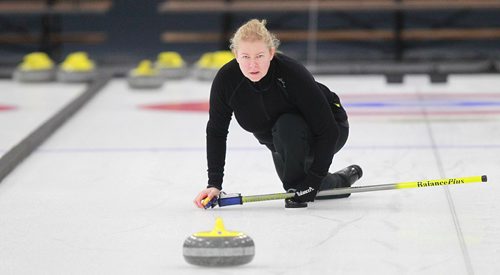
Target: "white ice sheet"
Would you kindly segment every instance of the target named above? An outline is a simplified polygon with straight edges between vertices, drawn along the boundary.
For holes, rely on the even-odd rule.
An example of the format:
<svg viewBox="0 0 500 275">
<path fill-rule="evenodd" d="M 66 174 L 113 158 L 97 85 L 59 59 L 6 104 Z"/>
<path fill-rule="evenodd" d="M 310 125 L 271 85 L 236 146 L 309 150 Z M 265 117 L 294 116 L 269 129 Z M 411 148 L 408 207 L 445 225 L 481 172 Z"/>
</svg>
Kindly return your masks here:
<svg viewBox="0 0 500 275">
<path fill-rule="evenodd" d="M 465 114 L 435 115 L 436 107 L 424 105 L 417 108 L 421 115 L 399 113 L 392 115 L 383 113 L 387 108 L 356 107 L 353 103 L 373 102 L 374 94 L 379 103 L 400 102 L 402 97 L 418 103 L 422 95 L 445 94 L 444 101 L 454 102 L 458 94 L 481 93 L 484 100 L 498 101 L 500 78 L 492 76 L 452 76 L 448 85 L 430 85 L 426 77 L 410 76 L 403 85 L 386 85 L 381 77 L 323 77 L 317 78 L 339 93 L 351 113 L 351 135 L 346 147 L 336 155 L 331 172 L 355 162 L 364 168 L 364 177 L 356 185 L 367 185 L 435 178 L 488 174 L 490 183 L 433 188 L 384 191 L 352 195 L 349 199 L 314 202 L 305 210 L 285 210 L 282 201 L 262 202 L 203 211 L 194 207 L 191 201 L 206 183 L 205 128 L 208 113 L 146 110 L 137 107 L 146 104 L 207 100 L 210 83 L 190 80 L 168 82 L 160 91 L 141 92 L 129 90 L 123 80 L 114 80 L 93 100 L 0 184 L 0 274 L 200 274 L 397 274 L 496 274 L 500 268 L 500 224 L 498 215 L 500 188 L 497 183 L 500 161 L 500 127 L 498 114 L 467 114 L 468 107 L 437 107 L 441 110 L 464 110 Z M 268 152 L 233 121 L 229 136 L 225 183 L 226 191 L 249 195 L 282 191 Z M 223 218 L 228 229 L 244 232 L 255 240 L 256 256 L 249 265 L 231 268 L 201 268 L 187 264 L 182 257 L 182 244 L 187 237 L 196 232 L 210 230 L 218 216 Z"/>
</svg>

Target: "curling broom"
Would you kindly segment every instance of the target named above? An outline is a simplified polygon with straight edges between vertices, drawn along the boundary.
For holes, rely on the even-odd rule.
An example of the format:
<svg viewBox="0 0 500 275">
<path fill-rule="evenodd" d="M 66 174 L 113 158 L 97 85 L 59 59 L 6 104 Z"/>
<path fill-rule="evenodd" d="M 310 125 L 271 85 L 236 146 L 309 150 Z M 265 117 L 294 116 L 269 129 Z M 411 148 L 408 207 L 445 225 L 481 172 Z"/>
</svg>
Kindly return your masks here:
<svg viewBox="0 0 500 275">
<path fill-rule="evenodd" d="M 487 178 L 486 174 L 481 176 L 475 176 L 452 178 L 406 182 L 402 182 L 386 184 L 337 188 L 318 192 L 317 197 L 346 194 L 398 189 L 421 188 L 436 186 L 443 186 L 473 183 L 487 182 Z M 294 197 L 295 193 L 280 193 L 245 196 L 238 193 L 229 194 L 221 193 L 219 197 L 212 198 L 210 201 L 205 200 L 201 203 L 205 205 L 205 209 L 214 207 L 218 205 L 219 207 L 244 204 L 244 203 L 285 199 Z"/>
</svg>

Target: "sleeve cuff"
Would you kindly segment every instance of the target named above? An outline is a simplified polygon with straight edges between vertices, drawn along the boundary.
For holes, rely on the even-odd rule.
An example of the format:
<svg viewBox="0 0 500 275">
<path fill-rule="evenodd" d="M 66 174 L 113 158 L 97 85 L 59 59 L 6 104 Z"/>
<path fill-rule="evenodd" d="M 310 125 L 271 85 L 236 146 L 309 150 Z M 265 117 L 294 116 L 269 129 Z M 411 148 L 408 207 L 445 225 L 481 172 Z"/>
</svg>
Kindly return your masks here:
<svg viewBox="0 0 500 275">
<path fill-rule="evenodd" d="M 206 188 L 217 188 L 218 190 L 222 190 L 222 186 L 220 185 L 208 184 Z"/>
</svg>

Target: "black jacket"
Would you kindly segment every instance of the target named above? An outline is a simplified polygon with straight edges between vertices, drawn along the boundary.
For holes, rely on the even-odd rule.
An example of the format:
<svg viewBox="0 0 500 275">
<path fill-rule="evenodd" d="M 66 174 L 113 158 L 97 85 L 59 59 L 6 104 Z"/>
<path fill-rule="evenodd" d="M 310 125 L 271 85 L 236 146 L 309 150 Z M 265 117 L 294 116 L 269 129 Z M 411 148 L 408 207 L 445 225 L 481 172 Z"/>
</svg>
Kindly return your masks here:
<svg viewBox="0 0 500 275">
<path fill-rule="evenodd" d="M 309 126 L 315 138 L 314 159 L 309 171 L 308 180 L 320 181 L 327 173 L 333 157 L 335 144 L 335 139 L 338 135 L 337 121 L 343 121 L 347 120 L 346 112 L 340 104 L 339 97 L 322 84 L 315 81 L 310 72 L 302 65 L 296 61 L 282 54 L 276 54 L 272 60 L 269 70 L 265 77 L 258 82 L 252 82 L 243 75 L 236 60 L 232 60 L 220 69 L 211 86 L 209 118 L 206 131 L 207 137 L 208 185 L 222 190 L 222 185 L 226 151 L 226 143 L 229 124 L 233 113 L 240 126 L 246 130 L 257 135 L 270 135 L 271 129 L 280 115 L 286 113 L 296 113 L 302 115 Z"/>
</svg>

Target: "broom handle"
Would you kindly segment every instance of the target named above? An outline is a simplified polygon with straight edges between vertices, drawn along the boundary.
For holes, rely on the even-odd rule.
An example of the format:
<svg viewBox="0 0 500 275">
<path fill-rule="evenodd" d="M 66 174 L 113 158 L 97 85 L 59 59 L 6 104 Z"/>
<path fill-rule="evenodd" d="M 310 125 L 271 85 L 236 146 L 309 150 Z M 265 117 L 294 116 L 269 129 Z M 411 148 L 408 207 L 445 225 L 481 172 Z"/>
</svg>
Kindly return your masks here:
<svg viewBox="0 0 500 275">
<path fill-rule="evenodd" d="M 345 194 L 367 192 L 398 189 L 421 188 L 437 186 L 443 186 L 483 182 L 487 182 L 487 178 L 486 174 L 481 176 L 475 176 L 443 179 L 427 180 L 408 182 L 402 182 L 387 184 L 338 188 L 318 192 L 318 197 L 324 196 L 339 195 Z M 249 202 L 253 202 L 284 199 L 294 197 L 295 193 L 276 193 L 274 194 L 267 194 L 247 196 L 238 196 L 241 200 L 240 203 L 236 197 L 228 197 L 227 200 L 223 197 L 219 198 L 219 206 L 223 206 L 247 203 Z"/>
</svg>

